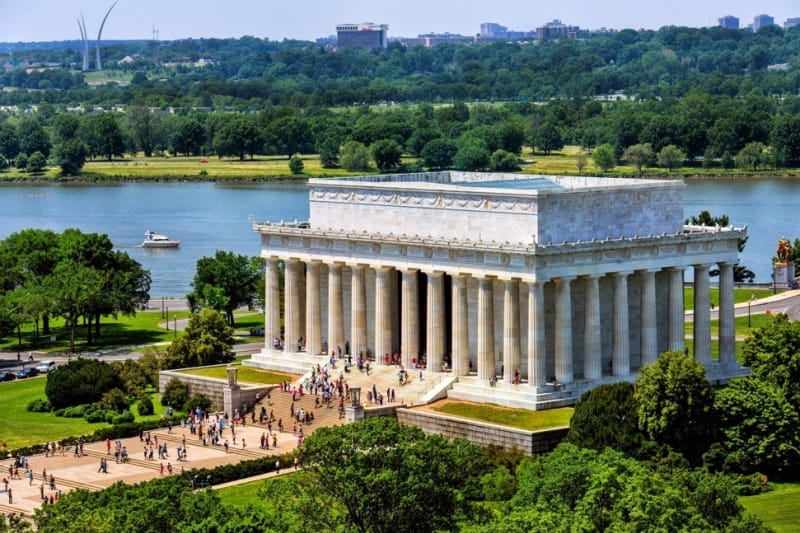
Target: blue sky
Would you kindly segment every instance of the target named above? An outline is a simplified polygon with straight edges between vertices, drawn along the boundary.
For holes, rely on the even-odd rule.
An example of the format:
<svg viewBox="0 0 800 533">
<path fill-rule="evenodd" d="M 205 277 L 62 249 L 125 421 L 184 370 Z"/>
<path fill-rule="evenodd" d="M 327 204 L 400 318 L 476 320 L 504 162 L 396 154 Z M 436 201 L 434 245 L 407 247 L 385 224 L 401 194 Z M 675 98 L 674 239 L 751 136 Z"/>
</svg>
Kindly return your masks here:
<svg viewBox="0 0 800 533">
<path fill-rule="evenodd" d="M 155 25 L 162 40 L 190 37 L 237 37 L 248 35 L 276 40 L 285 38 L 308 39 L 334 34 L 336 23 L 369 21 L 389 24 L 389 36 L 411 36 L 432 31 L 471 34 L 478 33 L 480 22 L 496 22 L 516 30 L 528 30 L 554 19 L 584 28 L 658 28 L 665 25 L 704 26 L 715 25 L 718 18 L 730 14 L 738 17 L 744 27 L 759 13 L 771 14 L 780 25 L 789 17 L 800 17 L 800 3 L 796 0 L 731 0 L 723 1 L 673 0 L 658 2 L 635 0 L 564 0 L 545 2 L 517 0 L 465 0 L 455 1 L 425 0 L 296 0 L 289 2 L 266 0 L 119 0 L 104 29 L 104 39 L 149 39 Z M 95 38 L 103 15 L 114 0 L 0 0 L 0 41 L 48 41 L 80 38 L 76 18 L 83 12 L 89 34 Z"/>
</svg>

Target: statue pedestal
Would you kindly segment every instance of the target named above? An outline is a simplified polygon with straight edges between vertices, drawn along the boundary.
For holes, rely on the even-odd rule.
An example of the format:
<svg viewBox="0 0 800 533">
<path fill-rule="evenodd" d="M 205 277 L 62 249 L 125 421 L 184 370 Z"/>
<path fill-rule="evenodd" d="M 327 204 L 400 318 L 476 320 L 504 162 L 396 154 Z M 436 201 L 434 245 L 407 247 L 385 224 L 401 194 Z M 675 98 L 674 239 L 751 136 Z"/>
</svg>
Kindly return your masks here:
<svg viewBox="0 0 800 533">
<path fill-rule="evenodd" d="M 775 288 L 796 288 L 795 277 L 795 266 L 793 262 L 789 262 L 787 263 L 774 263 L 773 267 L 774 273 L 774 284 Z"/>
</svg>

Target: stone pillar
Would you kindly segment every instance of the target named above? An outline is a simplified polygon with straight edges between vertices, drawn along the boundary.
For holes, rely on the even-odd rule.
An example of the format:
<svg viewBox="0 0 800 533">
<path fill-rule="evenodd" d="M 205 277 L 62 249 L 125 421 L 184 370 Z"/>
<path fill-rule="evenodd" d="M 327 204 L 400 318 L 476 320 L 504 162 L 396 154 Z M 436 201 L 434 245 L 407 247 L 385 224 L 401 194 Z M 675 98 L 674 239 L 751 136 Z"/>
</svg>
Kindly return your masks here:
<svg viewBox="0 0 800 533">
<path fill-rule="evenodd" d="M 427 315 L 426 344 L 427 369 L 434 372 L 441 372 L 444 358 L 445 336 L 444 325 L 445 321 L 444 290 L 443 272 L 432 272 L 427 274 Z"/>
<path fill-rule="evenodd" d="M 719 263 L 720 270 L 719 289 L 720 298 L 719 303 L 719 362 L 724 365 L 729 365 L 736 363 L 735 342 L 735 316 L 733 290 L 734 286 L 734 279 L 733 275 L 734 263 L 725 263 Z"/>
<path fill-rule="evenodd" d="M 520 319 L 519 296 L 519 284 L 518 280 L 505 280 L 504 285 L 503 344 L 503 359 L 504 371 L 503 380 L 507 383 L 513 383 L 515 374 L 521 377 L 520 368 Z"/>
<path fill-rule="evenodd" d="M 274 339 L 279 339 L 281 335 L 280 326 L 280 287 L 278 258 L 267 258 L 266 262 L 265 285 L 265 348 L 269 349 L 274 347 L 273 344 Z"/>
<path fill-rule="evenodd" d="M 656 361 L 658 356 L 657 320 L 656 303 L 656 288 L 655 271 L 645 270 L 640 272 L 642 289 L 641 294 L 641 324 L 640 347 L 641 358 L 640 367 L 643 367 Z"/>
<path fill-rule="evenodd" d="M 544 304 L 543 281 L 528 282 L 528 385 L 533 388 L 542 387 L 546 382 L 546 350 L 544 316 Z"/>
<path fill-rule="evenodd" d="M 333 263 L 329 265 L 328 286 L 328 335 L 329 351 L 336 351 L 339 346 L 344 353 L 345 343 L 344 322 L 343 299 L 342 276 L 342 267 L 341 263 Z"/>
<path fill-rule="evenodd" d="M 419 327 L 417 270 L 414 269 L 402 270 L 401 321 L 401 333 L 402 337 L 401 342 L 402 362 L 403 366 L 407 369 L 411 368 L 412 364 L 411 360 L 419 357 Z"/>
<path fill-rule="evenodd" d="M 285 343 L 286 351 L 294 353 L 297 349 L 297 343 L 304 333 L 301 324 L 301 315 L 300 311 L 302 296 L 300 279 L 303 274 L 303 263 L 295 259 L 290 259 L 285 262 Z"/>
<path fill-rule="evenodd" d="M 630 374 L 630 351 L 629 328 L 628 291 L 627 277 L 629 272 L 616 272 L 611 274 L 614 281 L 614 302 L 613 325 L 612 352 L 612 374 L 615 376 L 626 376 Z"/>
<path fill-rule="evenodd" d="M 599 380 L 602 376 L 602 366 L 601 359 L 602 353 L 601 328 L 600 323 L 599 280 L 598 276 L 591 275 L 584 277 L 584 380 Z"/>
<path fill-rule="evenodd" d="M 684 351 L 685 341 L 685 326 L 684 321 L 685 315 L 683 277 L 684 269 L 679 267 L 673 267 L 666 270 L 669 274 L 668 331 L 668 346 L 670 351 Z"/>
<path fill-rule="evenodd" d="M 351 266 L 351 353 L 354 359 L 362 355 L 366 358 L 367 350 L 367 306 L 366 297 L 365 266 L 357 264 Z"/>
<path fill-rule="evenodd" d="M 391 271 L 391 267 L 377 267 L 376 272 L 375 299 L 375 352 L 376 362 L 380 365 L 385 364 L 385 354 L 392 355 L 392 328 L 390 275 Z"/>
<path fill-rule="evenodd" d="M 571 297 L 571 288 L 570 284 L 573 278 L 569 277 L 563 277 L 554 279 L 556 286 L 556 315 L 555 348 L 555 376 L 558 383 L 570 383 L 574 381 L 573 372 L 572 318 Z"/>
<path fill-rule="evenodd" d="M 469 374 L 469 325 L 467 291 L 468 277 L 464 275 L 452 275 L 452 371 L 454 376 L 463 376 Z"/>
<path fill-rule="evenodd" d="M 319 355 L 322 351 L 322 332 L 320 292 L 320 261 L 312 261 L 307 264 L 306 297 L 306 353 L 313 355 Z"/>
<path fill-rule="evenodd" d="M 478 305 L 477 355 L 477 365 L 478 377 L 482 380 L 491 380 L 495 375 L 494 352 L 494 324 L 493 301 L 493 279 L 489 278 L 479 278 Z"/>
<path fill-rule="evenodd" d="M 710 306 L 709 289 L 709 265 L 694 265 L 694 334 L 693 343 L 695 360 L 705 367 L 708 367 L 711 362 Z"/>
</svg>

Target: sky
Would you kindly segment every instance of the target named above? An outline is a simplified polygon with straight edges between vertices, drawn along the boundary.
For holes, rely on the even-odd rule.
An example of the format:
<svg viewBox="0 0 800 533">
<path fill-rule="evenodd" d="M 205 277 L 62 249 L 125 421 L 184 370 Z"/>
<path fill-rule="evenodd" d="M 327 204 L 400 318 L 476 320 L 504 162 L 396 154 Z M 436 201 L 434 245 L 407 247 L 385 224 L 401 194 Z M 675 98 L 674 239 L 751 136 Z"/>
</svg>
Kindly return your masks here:
<svg viewBox="0 0 800 533">
<path fill-rule="evenodd" d="M 667 25 L 698 27 L 716 25 L 718 18 L 727 15 L 739 17 L 742 27 L 753 21 L 754 16 L 762 13 L 771 14 L 780 25 L 789 17 L 800 17 L 800 3 L 796 0 L 673 0 L 653 2 L 638 0 L 563 0 L 544 2 L 524 0 L 297 0 L 280 2 L 272 0 L 120 0 L 107 20 L 103 33 L 103 39 L 151 39 L 155 27 L 161 40 L 207 37 L 240 37 L 246 35 L 277 40 L 286 38 L 310 40 L 334 34 L 336 24 L 370 22 L 389 24 L 389 37 L 408 37 L 430 32 L 446 32 L 472 35 L 478 33 L 481 22 L 496 22 L 518 31 L 530 30 L 554 19 L 586 29 L 611 28 L 655 29 Z M 80 39 L 80 34 L 76 20 L 83 12 L 88 33 L 95 40 L 103 17 L 113 0 L 0 0 L 0 42 L 24 42 Z"/>
</svg>

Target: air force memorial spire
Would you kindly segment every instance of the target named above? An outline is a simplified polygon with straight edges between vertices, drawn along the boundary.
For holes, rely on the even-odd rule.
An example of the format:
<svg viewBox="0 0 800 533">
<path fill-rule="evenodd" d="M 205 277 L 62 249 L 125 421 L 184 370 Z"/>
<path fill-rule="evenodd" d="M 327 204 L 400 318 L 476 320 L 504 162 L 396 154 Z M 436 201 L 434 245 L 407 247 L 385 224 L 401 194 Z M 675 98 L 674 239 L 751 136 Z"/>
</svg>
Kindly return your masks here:
<svg viewBox="0 0 800 533">
<path fill-rule="evenodd" d="M 746 235 L 746 228 L 684 226 L 682 181 L 447 172 L 309 180 L 310 220 L 255 224 L 266 260 L 265 349 L 245 364 L 302 373 L 342 347 L 355 357 L 372 355 L 377 365 L 424 366 L 428 372 L 448 372 L 453 382 L 449 397 L 540 409 L 575 403 L 582 392 L 603 383 L 634 379 L 640 368 L 653 362 L 663 350 L 685 350 L 684 274 L 691 270 L 695 290 L 693 356 L 706 367 L 709 379 L 722 381 L 743 372 L 735 359 L 733 269 L 738 259 L 737 241 Z M 719 357 L 713 360 L 710 324 L 709 269 L 720 268 Z M 284 291 L 280 290 L 279 261 L 284 265 Z"/>
</svg>

